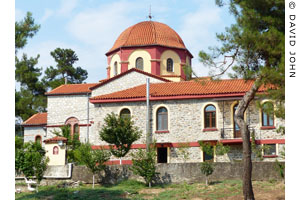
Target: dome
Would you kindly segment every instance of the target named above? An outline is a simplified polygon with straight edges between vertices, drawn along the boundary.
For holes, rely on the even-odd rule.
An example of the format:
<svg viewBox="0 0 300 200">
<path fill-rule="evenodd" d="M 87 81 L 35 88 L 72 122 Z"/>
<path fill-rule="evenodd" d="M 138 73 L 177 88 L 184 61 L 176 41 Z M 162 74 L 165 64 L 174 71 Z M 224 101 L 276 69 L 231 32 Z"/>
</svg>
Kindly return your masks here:
<svg viewBox="0 0 300 200">
<path fill-rule="evenodd" d="M 184 43 L 179 35 L 171 28 L 167 25 L 159 22 L 149 21 L 143 21 L 132 26 L 123 31 L 120 35 L 115 42 L 113 46 L 107 53 L 107 54 L 121 47 L 134 47 L 139 46 L 158 45 L 162 46 L 178 48 L 182 49 L 186 49 Z"/>
</svg>

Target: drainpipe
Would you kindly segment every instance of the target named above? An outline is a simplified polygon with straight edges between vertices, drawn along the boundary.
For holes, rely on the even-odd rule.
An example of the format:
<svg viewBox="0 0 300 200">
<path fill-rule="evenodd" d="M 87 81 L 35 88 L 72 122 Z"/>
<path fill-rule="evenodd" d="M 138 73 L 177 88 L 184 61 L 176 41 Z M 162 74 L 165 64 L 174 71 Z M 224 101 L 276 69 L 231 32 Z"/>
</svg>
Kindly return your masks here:
<svg viewBox="0 0 300 200">
<path fill-rule="evenodd" d="M 149 95 L 150 83 L 150 79 L 148 78 L 146 78 L 146 103 L 147 107 L 146 116 L 146 148 L 148 152 L 149 150 L 149 146 L 151 142 L 152 138 L 151 140 L 150 129 L 150 116 L 149 99 Z"/>
<path fill-rule="evenodd" d="M 87 136 L 86 141 L 88 144 L 89 140 L 89 93 L 87 93 Z"/>
</svg>

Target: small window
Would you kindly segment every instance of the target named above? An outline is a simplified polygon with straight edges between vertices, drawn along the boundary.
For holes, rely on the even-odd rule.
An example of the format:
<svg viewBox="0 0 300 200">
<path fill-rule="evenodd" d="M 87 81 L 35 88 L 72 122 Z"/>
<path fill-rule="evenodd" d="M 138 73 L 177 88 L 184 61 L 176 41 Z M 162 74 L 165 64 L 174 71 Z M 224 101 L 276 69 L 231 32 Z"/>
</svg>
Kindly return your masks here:
<svg viewBox="0 0 300 200">
<path fill-rule="evenodd" d="M 216 128 L 216 110 L 215 106 L 211 105 L 209 105 L 205 107 L 204 112 L 205 128 Z"/>
<path fill-rule="evenodd" d="M 54 146 L 53 149 L 53 155 L 58 155 L 59 154 L 59 150 L 57 146 Z"/>
<path fill-rule="evenodd" d="M 173 72 L 173 60 L 170 58 L 168 58 L 167 61 L 167 71 L 169 72 Z"/>
<path fill-rule="evenodd" d="M 74 134 L 79 134 L 79 125 L 78 124 L 74 124 Z"/>
<path fill-rule="evenodd" d="M 168 130 L 168 112 L 166 108 L 164 107 L 162 107 L 158 109 L 157 112 L 157 130 Z"/>
<path fill-rule="evenodd" d="M 274 107 L 272 103 L 271 102 L 267 102 L 263 104 L 262 109 L 262 126 L 274 126 Z"/>
<path fill-rule="evenodd" d="M 117 60 L 114 64 L 114 75 L 116 76 L 118 73 L 118 67 Z"/>
<path fill-rule="evenodd" d="M 136 68 L 142 70 L 143 70 L 143 58 L 139 57 L 136 59 Z"/>
<path fill-rule="evenodd" d="M 264 144 L 264 155 L 276 155 L 276 144 Z"/>
<path fill-rule="evenodd" d="M 131 116 L 130 110 L 126 108 L 124 109 L 122 109 L 120 113 L 120 116 L 123 118 L 130 118 Z"/>
<path fill-rule="evenodd" d="M 38 143 L 43 144 L 41 142 L 42 140 L 40 135 L 37 135 L 35 138 L 35 142 Z"/>
<path fill-rule="evenodd" d="M 157 148 L 157 163 L 167 163 L 167 159 L 168 155 L 167 147 L 162 147 L 164 148 Z"/>
</svg>

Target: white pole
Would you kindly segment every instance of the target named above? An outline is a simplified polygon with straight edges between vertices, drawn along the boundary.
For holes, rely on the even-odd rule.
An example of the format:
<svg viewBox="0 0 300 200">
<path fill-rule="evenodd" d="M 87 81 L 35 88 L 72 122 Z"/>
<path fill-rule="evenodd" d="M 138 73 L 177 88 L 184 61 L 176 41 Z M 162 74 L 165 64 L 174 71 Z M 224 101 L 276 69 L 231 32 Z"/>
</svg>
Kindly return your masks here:
<svg viewBox="0 0 300 200">
<path fill-rule="evenodd" d="M 150 93 L 149 95 L 150 91 L 150 78 L 146 78 L 146 103 L 147 107 L 146 116 L 146 147 L 148 152 L 149 150 L 149 146 L 151 142 L 150 127 L 150 112 L 149 99 Z"/>
<path fill-rule="evenodd" d="M 86 142 L 89 142 L 89 93 L 87 93 L 87 137 Z"/>
</svg>

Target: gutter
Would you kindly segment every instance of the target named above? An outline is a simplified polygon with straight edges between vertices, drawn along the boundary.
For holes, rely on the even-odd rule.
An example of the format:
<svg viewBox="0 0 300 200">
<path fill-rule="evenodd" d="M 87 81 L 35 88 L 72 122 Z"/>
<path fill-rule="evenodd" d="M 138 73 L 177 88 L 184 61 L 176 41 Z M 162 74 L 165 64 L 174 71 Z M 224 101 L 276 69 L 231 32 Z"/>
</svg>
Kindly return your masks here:
<svg viewBox="0 0 300 200">
<path fill-rule="evenodd" d="M 66 176 L 43 176 L 43 178 L 50 179 L 68 179 L 72 177 L 72 163 L 68 163 L 69 168 L 68 171 L 68 175 Z M 15 177 L 15 179 L 23 179 L 26 177 Z M 35 178 L 35 177 L 36 176 L 32 177 Z"/>
</svg>

